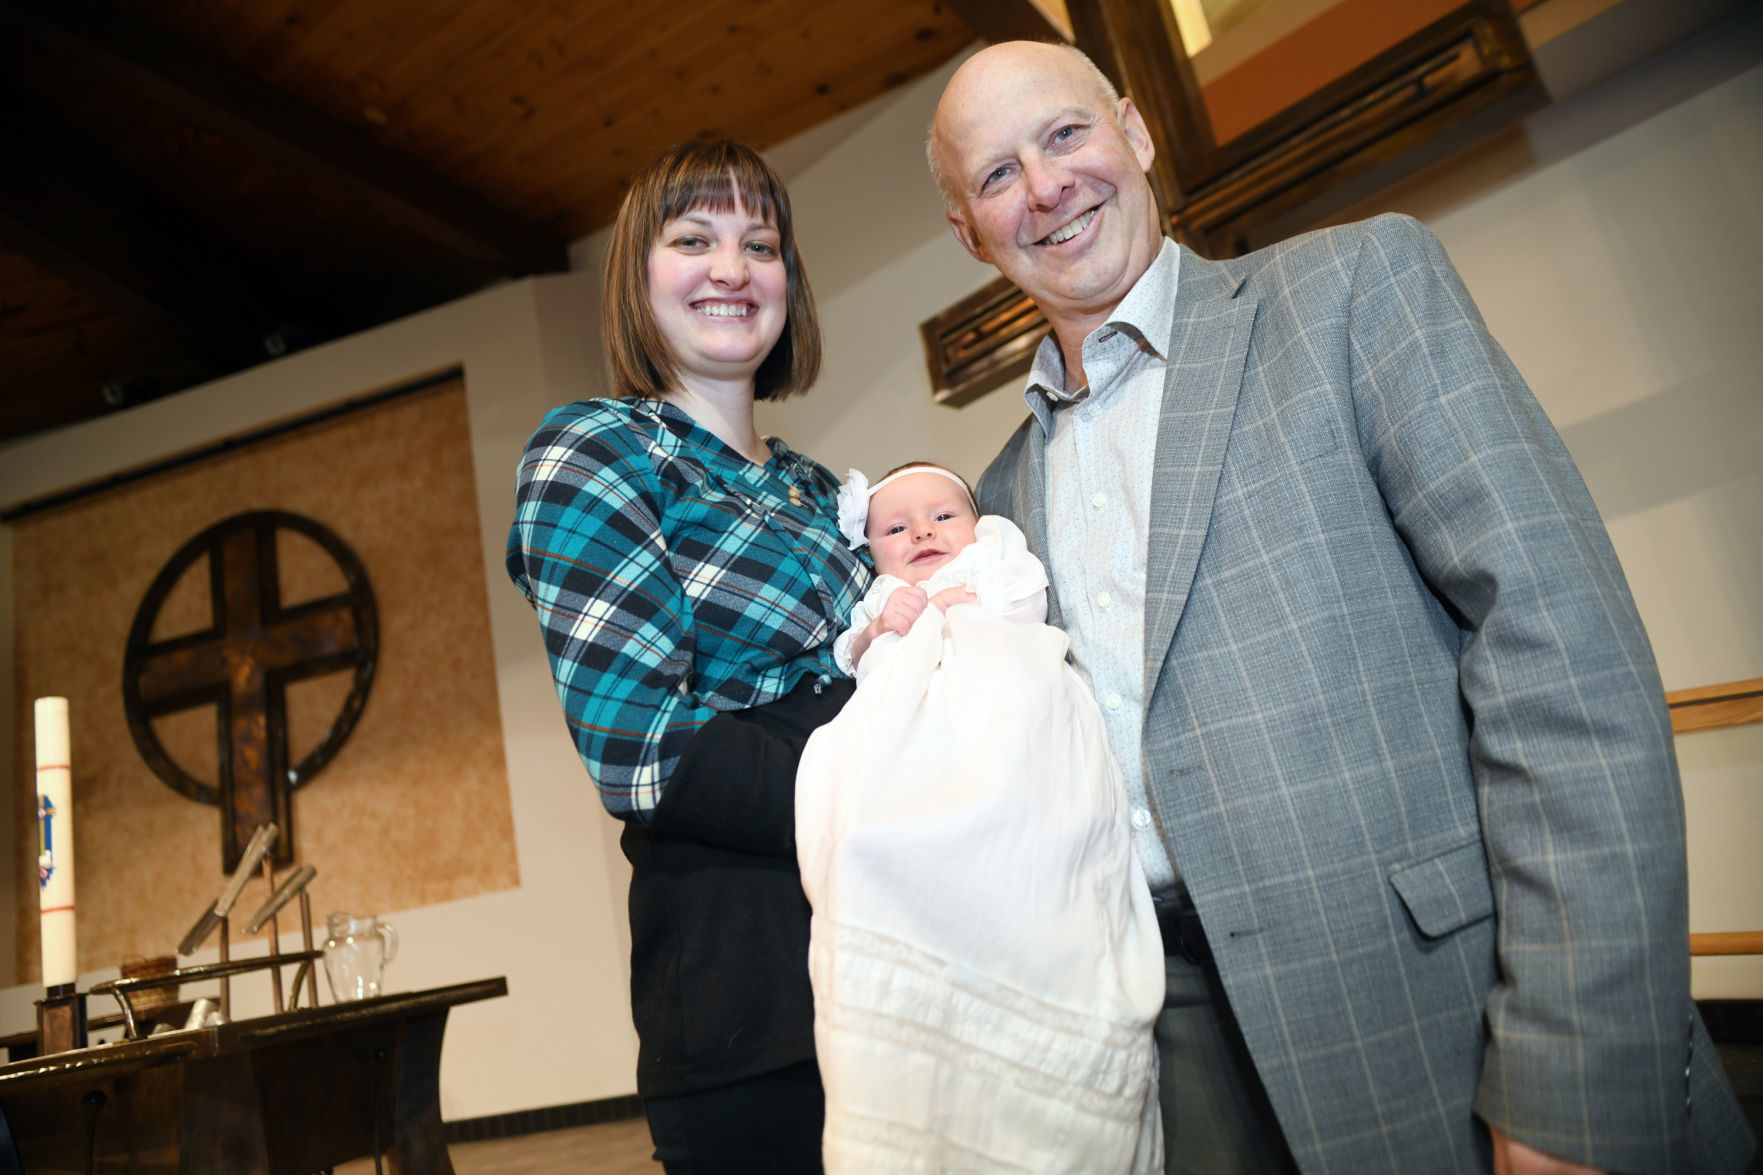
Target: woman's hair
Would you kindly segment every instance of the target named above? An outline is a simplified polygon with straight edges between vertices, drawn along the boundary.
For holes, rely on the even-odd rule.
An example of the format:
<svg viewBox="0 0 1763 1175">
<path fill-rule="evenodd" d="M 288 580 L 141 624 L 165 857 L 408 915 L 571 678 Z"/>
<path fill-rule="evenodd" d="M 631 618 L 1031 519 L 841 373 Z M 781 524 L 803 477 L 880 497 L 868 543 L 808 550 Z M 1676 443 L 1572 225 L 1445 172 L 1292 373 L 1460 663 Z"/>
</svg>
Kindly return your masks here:
<svg viewBox="0 0 1763 1175">
<path fill-rule="evenodd" d="M 807 389 L 817 379 L 821 358 L 821 335 L 812 295 L 794 240 L 788 194 L 779 176 L 753 149 L 731 140 L 691 141 L 669 148 L 634 177 L 614 223 L 604 283 L 603 324 L 615 396 L 657 396 L 677 384 L 676 358 L 654 319 L 647 279 L 648 255 L 666 222 L 696 209 L 728 213 L 738 203 L 777 229 L 786 276 L 786 322 L 781 336 L 755 373 L 755 399 L 777 400 Z"/>
</svg>

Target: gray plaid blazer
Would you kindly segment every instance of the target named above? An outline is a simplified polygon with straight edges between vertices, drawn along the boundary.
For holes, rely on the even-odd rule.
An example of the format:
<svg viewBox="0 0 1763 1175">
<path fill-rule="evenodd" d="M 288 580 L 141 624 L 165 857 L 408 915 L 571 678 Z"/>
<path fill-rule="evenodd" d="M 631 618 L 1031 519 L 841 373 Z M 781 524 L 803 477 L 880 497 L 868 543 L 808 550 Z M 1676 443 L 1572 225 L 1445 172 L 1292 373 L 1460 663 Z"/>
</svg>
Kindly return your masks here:
<svg viewBox="0 0 1763 1175">
<path fill-rule="evenodd" d="M 1737 1171 L 1751 1151 L 1749 1135 L 1690 997 L 1683 815 L 1670 726 L 1649 644 L 1597 512 L 1558 436 L 1483 322 L 1436 238 L 1412 219 L 1389 216 L 1301 237 L 1224 264 L 1184 251 L 1154 470 L 1145 609 L 1145 772 L 1160 830 L 1201 914 L 1229 998 L 1296 1159 L 1307 1173 L 1487 1171 L 1490 1149 L 1474 1115 L 1543 1150 L 1621 1172 Z M 1015 434 L 979 483 L 980 508 L 1016 519 L 1044 559 L 1050 527 L 1082 522 L 1047 517 L 1045 436 L 1032 419 Z"/>
</svg>

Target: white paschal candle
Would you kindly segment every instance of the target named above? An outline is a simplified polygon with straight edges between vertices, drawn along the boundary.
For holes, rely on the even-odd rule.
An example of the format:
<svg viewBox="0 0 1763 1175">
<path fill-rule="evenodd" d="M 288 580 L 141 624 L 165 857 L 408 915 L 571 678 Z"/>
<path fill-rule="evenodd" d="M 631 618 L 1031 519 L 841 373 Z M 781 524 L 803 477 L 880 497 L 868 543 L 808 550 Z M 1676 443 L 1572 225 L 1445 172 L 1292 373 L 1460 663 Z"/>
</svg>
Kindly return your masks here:
<svg viewBox="0 0 1763 1175">
<path fill-rule="evenodd" d="M 74 984 L 78 978 L 75 921 L 75 874 L 68 711 L 67 698 L 46 696 L 35 700 L 35 734 L 38 807 L 40 904 L 43 983 L 48 988 Z"/>
</svg>

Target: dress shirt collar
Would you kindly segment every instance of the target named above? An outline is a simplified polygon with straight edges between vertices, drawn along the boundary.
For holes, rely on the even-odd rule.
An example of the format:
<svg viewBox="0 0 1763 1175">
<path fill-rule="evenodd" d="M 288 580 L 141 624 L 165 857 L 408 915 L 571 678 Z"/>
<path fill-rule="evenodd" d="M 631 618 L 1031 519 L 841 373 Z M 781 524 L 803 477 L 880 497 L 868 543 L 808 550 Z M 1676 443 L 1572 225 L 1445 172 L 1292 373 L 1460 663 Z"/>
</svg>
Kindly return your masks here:
<svg viewBox="0 0 1763 1175">
<path fill-rule="evenodd" d="M 1066 368 L 1058 340 L 1050 331 L 1037 349 L 1025 394 L 1025 402 L 1047 436 L 1052 436 L 1054 409 L 1094 394 L 1099 397 L 1109 393 L 1132 351 L 1146 350 L 1167 363 L 1173 306 L 1179 282 L 1180 246 L 1166 238 L 1157 256 L 1110 317 L 1084 340 L 1085 371 L 1092 378 L 1089 386 L 1071 394 L 1064 391 Z M 1127 336 L 1133 343 L 1131 350 L 1104 357 L 1098 350 L 1119 335 Z"/>
</svg>

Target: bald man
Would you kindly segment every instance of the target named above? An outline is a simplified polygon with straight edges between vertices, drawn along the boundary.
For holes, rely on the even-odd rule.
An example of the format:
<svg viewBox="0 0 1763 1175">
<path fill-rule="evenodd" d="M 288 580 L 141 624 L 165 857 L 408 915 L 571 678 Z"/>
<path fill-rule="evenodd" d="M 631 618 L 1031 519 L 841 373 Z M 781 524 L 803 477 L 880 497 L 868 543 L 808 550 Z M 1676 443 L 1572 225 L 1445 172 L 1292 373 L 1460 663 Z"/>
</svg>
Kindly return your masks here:
<svg viewBox="0 0 1763 1175">
<path fill-rule="evenodd" d="M 1598 514 L 1559 438 L 1484 325 L 1437 240 L 1414 220 L 1392 216 L 1307 235 L 1233 261 L 1212 263 L 1168 241 L 1146 175 L 1155 151 L 1141 116 L 1080 53 L 1061 47 L 1009 42 L 978 52 L 951 77 L 933 122 L 929 153 L 957 240 L 1029 293 L 1053 326 L 1028 378 L 1028 419 L 980 481 L 980 508 L 1015 518 L 1052 574 L 1054 615 L 1098 697 L 1129 788 L 1136 843 L 1164 923 L 1168 996 L 1159 1027 L 1169 1171 L 1442 1172 L 1739 1171 L 1752 1149 L 1747 1131 L 1690 997 L 1683 817 L 1669 721 L 1650 648 Z"/>
</svg>

